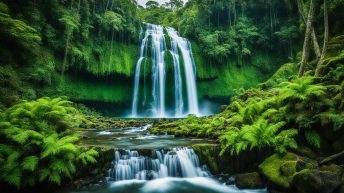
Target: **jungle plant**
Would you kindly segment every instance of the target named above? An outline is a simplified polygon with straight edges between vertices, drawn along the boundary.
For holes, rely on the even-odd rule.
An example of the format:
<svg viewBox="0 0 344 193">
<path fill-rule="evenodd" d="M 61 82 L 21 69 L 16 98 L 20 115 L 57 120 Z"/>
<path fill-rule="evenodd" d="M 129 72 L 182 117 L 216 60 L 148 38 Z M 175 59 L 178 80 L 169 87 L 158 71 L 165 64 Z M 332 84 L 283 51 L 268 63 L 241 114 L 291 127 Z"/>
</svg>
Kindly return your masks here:
<svg viewBox="0 0 344 193">
<path fill-rule="evenodd" d="M 75 164 L 79 161 L 84 164 L 97 162 L 95 158 L 98 154 L 94 149 L 82 149 L 75 144 L 79 141 L 79 136 L 77 132 L 73 131 L 73 128 L 78 127 L 82 120 L 82 116 L 75 108 L 71 107 L 71 102 L 60 98 L 42 98 L 35 101 L 24 101 L 6 110 L 2 114 L 2 119 L 0 123 L 0 168 L 1 172 L 0 177 L 1 181 L 20 188 L 28 185 L 32 186 L 38 182 L 47 182 L 59 185 L 66 177 L 71 178 L 76 169 Z"/>
<path fill-rule="evenodd" d="M 255 122 L 251 125 L 246 125 L 241 129 L 233 128 L 228 128 L 228 131 L 224 135 L 219 138 L 223 146 L 222 152 L 229 151 L 232 155 L 237 154 L 237 156 L 241 152 L 250 149 L 250 150 L 255 149 L 261 150 L 270 148 L 274 149 L 279 152 L 286 152 L 288 148 L 296 148 L 298 143 L 292 138 L 298 134 L 297 130 L 293 129 L 286 130 L 280 131 L 285 124 L 284 122 L 270 123 L 266 120 L 261 118 Z"/>
</svg>

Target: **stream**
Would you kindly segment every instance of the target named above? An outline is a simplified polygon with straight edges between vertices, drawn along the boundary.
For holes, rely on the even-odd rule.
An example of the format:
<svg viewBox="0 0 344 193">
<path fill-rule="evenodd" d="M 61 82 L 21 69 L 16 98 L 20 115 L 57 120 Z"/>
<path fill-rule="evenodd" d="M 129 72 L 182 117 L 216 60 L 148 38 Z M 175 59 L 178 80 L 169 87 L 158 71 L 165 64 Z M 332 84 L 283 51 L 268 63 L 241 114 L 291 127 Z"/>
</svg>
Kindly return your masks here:
<svg viewBox="0 0 344 193">
<path fill-rule="evenodd" d="M 88 145 L 116 148 L 114 151 L 113 160 L 105 178 L 106 183 L 102 185 L 98 184 L 91 184 L 78 190 L 69 191 L 68 193 L 170 193 L 266 193 L 266 189 L 250 190 L 243 190 L 239 189 L 234 185 L 226 185 L 214 178 L 206 165 L 200 163 L 198 156 L 190 146 L 195 144 L 214 143 L 214 141 L 194 138 L 177 138 L 171 135 L 153 135 L 149 133 L 150 124 L 139 127 L 117 128 L 102 130 L 96 129 L 88 130 L 84 130 L 84 136 L 83 144 Z"/>
</svg>

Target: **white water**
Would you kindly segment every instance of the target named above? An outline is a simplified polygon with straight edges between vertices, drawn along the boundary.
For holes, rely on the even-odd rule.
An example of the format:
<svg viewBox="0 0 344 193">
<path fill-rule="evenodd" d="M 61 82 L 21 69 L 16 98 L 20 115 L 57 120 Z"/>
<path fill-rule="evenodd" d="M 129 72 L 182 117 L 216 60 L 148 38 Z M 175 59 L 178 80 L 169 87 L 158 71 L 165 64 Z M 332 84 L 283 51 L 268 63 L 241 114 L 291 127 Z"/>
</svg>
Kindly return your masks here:
<svg viewBox="0 0 344 193">
<path fill-rule="evenodd" d="M 182 54 L 182 56 L 184 63 L 184 67 L 186 78 L 187 93 L 188 99 L 188 114 L 200 115 L 199 114 L 199 109 L 197 96 L 196 77 L 195 78 L 196 72 L 195 65 L 190 42 L 185 38 L 179 36 L 178 32 L 173 28 L 169 27 L 167 29 L 170 39 L 171 37 L 171 42 L 177 44 Z"/>
<path fill-rule="evenodd" d="M 201 167 L 199 161 L 198 157 L 195 153 L 191 148 L 174 148 L 166 152 L 157 150 L 153 151 L 151 157 L 139 155 L 138 151 L 133 151 L 127 150 L 123 152 L 117 151 L 115 153 L 115 157 L 113 162 L 112 167 L 109 171 L 109 179 L 116 181 L 137 179 L 138 180 L 147 180 L 170 177 L 206 177 L 210 175 L 208 171 L 206 165 Z"/>
<path fill-rule="evenodd" d="M 190 43 L 187 39 L 180 37 L 177 31 L 171 27 L 166 28 L 168 35 L 171 40 L 171 50 L 169 50 L 173 59 L 173 64 L 174 72 L 173 70 L 174 86 L 173 92 L 174 94 L 173 99 L 174 107 L 172 107 L 172 113 L 167 110 L 165 96 L 167 92 L 166 89 L 172 89 L 170 88 L 166 88 L 166 71 L 165 52 L 167 51 L 164 33 L 164 27 L 159 25 L 147 24 L 144 38 L 141 41 L 140 52 L 140 56 L 136 65 L 133 96 L 131 113 L 130 117 L 154 117 L 158 118 L 167 117 L 183 117 L 190 114 L 200 115 L 197 94 L 197 88 L 195 76 L 196 71 Z M 150 49 L 151 47 L 152 71 L 152 99 L 150 107 L 145 106 L 146 95 L 144 93 L 144 100 L 140 104 L 140 84 L 141 68 L 143 60 L 147 59 L 147 47 L 151 39 Z M 179 52 L 181 52 L 181 56 L 183 59 L 187 98 L 187 102 L 184 102 L 183 95 L 183 83 L 182 74 L 180 66 L 180 57 Z M 187 109 L 185 110 L 184 104 L 188 103 Z"/>
</svg>

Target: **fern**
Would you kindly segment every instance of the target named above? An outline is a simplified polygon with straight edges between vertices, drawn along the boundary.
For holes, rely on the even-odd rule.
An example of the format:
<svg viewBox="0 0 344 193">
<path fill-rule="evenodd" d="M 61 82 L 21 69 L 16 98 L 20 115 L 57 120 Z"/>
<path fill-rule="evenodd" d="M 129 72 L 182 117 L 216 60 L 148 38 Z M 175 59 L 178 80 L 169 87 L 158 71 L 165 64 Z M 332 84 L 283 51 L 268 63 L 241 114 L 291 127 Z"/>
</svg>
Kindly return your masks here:
<svg viewBox="0 0 344 193">
<path fill-rule="evenodd" d="M 37 156 L 27 156 L 29 157 L 25 157 L 22 162 L 21 165 L 23 169 L 23 170 L 27 170 L 33 172 L 37 167 L 39 159 Z"/>
<path fill-rule="evenodd" d="M 84 165 L 89 164 L 87 163 L 91 163 L 93 164 L 97 162 L 98 161 L 94 158 L 97 157 L 99 155 L 98 152 L 93 149 L 90 149 L 80 154 L 77 158 L 77 160 L 81 160 Z"/>
<path fill-rule="evenodd" d="M 319 133 L 314 130 L 307 130 L 305 133 L 305 137 L 308 143 L 313 146 L 317 148 L 320 148 L 321 144 L 321 139 Z"/>
<path fill-rule="evenodd" d="M 79 133 L 66 129 L 71 128 L 78 127 L 81 122 L 82 115 L 75 109 L 70 106 L 72 103 L 61 98 L 50 99 L 46 97 L 33 101 L 24 101 L 8 109 L 1 113 L 0 130 L 0 139 L 7 144 L 0 144 L 0 180 L 11 185 L 21 188 L 23 186 L 29 185 L 33 186 L 36 181 L 54 183 L 60 185 L 62 180 L 76 172 L 75 164 L 81 160 L 82 163 L 96 163 L 97 152 L 93 149 L 90 150 L 76 146 L 76 143 L 79 139 Z"/>
<path fill-rule="evenodd" d="M 220 141 L 223 145 L 222 144 L 223 149 L 221 154 L 228 150 L 232 155 L 237 154 L 250 148 L 251 150 L 255 148 L 258 149 L 262 149 L 271 147 L 280 152 L 285 152 L 287 148 L 296 148 L 297 145 L 293 137 L 297 135 L 297 130 L 284 130 L 280 132 L 281 128 L 285 125 L 285 122 L 280 122 L 272 124 L 266 120 L 261 118 L 255 122 L 251 125 L 244 125 L 241 130 L 237 129 L 230 128 L 230 130 L 226 132 L 224 136 L 220 137 Z"/>
</svg>

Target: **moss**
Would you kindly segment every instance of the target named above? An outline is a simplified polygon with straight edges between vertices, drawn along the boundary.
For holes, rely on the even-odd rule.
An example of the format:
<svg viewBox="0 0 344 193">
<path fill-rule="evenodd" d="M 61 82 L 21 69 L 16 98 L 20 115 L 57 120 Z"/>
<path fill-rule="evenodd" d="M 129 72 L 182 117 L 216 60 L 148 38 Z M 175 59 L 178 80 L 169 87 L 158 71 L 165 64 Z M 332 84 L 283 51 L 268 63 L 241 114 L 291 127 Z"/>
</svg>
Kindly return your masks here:
<svg viewBox="0 0 344 193">
<path fill-rule="evenodd" d="M 199 96 L 203 97 L 206 96 L 211 98 L 216 97 L 226 97 L 235 95 L 240 89 L 246 89 L 250 88 L 257 87 L 259 83 L 263 82 L 267 79 L 267 75 L 260 72 L 257 68 L 250 66 L 237 67 L 236 65 L 230 64 L 228 65 L 213 67 L 219 71 L 216 79 L 210 80 L 199 81 L 198 86 Z"/>
<path fill-rule="evenodd" d="M 340 186 L 342 178 L 343 169 L 339 166 L 332 164 L 331 165 L 320 167 L 322 168 L 312 169 L 305 169 L 297 173 L 294 177 L 293 182 L 298 192 L 303 193 L 315 192 L 320 193 L 331 193 L 333 192 Z"/>
<path fill-rule="evenodd" d="M 265 184 L 263 180 L 259 174 L 260 173 L 254 172 L 252 173 L 248 173 L 240 174 L 236 175 L 236 177 L 235 182 L 237 187 L 243 189 L 253 189 L 264 188 L 265 186 Z"/>
<path fill-rule="evenodd" d="M 200 144 L 196 145 L 193 145 L 192 147 L 198 156 L 202 164 L 206 164 L 209 168 L 212 173 L 216 174 L 220 173 L 220 167 L 221 166 L 217 165 L 222 163 L 219 163 L 217 158 L 219 157 L 220 148 L 218 145 L 214 144 Z"/>
<path fill-rule="evenodd" d="M 298 66 L 294 63 L 288 63 L 283 65 L 274 73 L 274 74 L 269 80 L 262 84 L 262 87 L 269 87 L 269 88 L 278 86 L 279 84 L 279 83 L 290 80 L 293 76 L 296 76 L 298 68 Z"/>
<path fill-rule="evenodd" d="M 87 79 L 80 77 L 78 78 L 67 75 L 64 82 L 61 86 L 61 93 L 66 96 L 73 100 L 80 101 L 99 101 L 121 103 L 130 103 L 131 100 L 132 84 L 127 82 L 109 82 L 105 81 L 93 80 L 93 82 L 91 78 Z"/>
<path fill-rule="evenodd" d="M 264 162 L 259 165 L 260 172 L 271 182 L 274 184 L 284 188 L 291 188 L 294 176 L 297 172 L 300 162 L 303 163 L 302 166 L 303 169 L 311 168 L 315 168 L 317 165 L 315 162 L 292 153 L 286 153 L 285 155 L 275 154 L 266 159 Z"/>
</svg>

